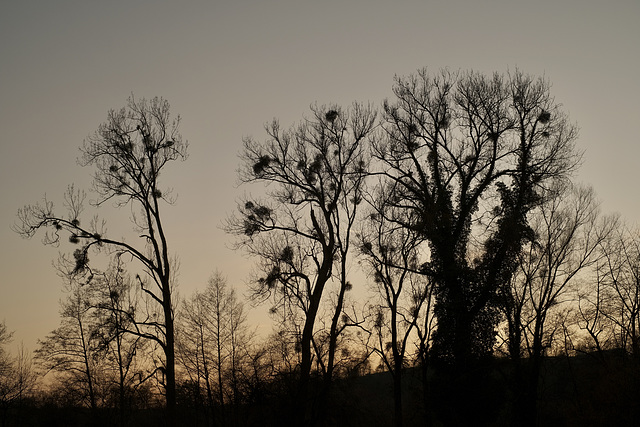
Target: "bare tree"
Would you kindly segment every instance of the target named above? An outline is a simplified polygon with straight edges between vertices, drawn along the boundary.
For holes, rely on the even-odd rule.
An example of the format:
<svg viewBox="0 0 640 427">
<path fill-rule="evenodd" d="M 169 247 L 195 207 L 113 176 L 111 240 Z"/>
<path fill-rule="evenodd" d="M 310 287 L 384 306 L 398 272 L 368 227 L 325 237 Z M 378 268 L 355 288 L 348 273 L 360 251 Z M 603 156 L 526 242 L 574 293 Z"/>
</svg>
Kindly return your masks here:
<svg viewBox="0 0 640 427">
<path fill-rule="evenodd" d="M 239 208 L 240 216 L 229 220 L 227 229 L 241 238 L 239 245 L 262 260 L 264 276 L 257 282 L 256 293 L 266 296 L 275 295 L 278 304 L 291 304 L 304 315 L 300 341 L 301 358 L 299 404 L 301 412 L 298 423 L 310 422 L 308 409 L 308 388 L 312 364 L 312 345 L 316 322 L 326 288 L 330 285 L 338 260 L 340 272 L 337 276 L 338 289 L 334 303 L 331 343 L 329 358 L 331 364 L 344 296 L 349 286 L 343 275 L 343 268 L 349 249 L 349 236 L 355 215 L 356 207 L 361 202 L 361 190 L 367 167 L 365 144 L 374 127 L 376 115 L 371 108 L 355 104 L 350 110 L 343 110 L 336 107 L 312 107 L 312 116 L 290 130 L 282 130 L 276 120 L 266 128 L 269 139 L 263 143 L 247 137 L 242 155 L 241 182 L 271 184 L 266 203 L 248 200 Z"/>
<path fill-rule="evenodd" d="M 138 246 L 125 239 L 114 239 L 106 235 L 104 223 L 95 218 L 86 225 L 81 224 L 80 216 L 84 208 L 84 194 L 71 186 L 65 197 L 66 216 L 55 213 L 53 203 L 46 199 L 42 204 L 29 205 L 18 211 L 20 223 L 14 227 L 24 237 L 32 237 L 39 229 L 49 229 L 44 238 L 46 244 L 58 245 L 61 232 L 66 231 L 71 242 L 81 245 L 74 253 L 77 271 L 87 268 L 90 249 L 104 247 L 138 262 L 145 278 L 138 278 L 138 284 L 157 306 L 164 318 L 140 323 L 139 335 L 152 340 L 163 349 L 164 359 L 162 368 L 165 378 L 166 401 L 169 421 L 173 420 L 175 405 L 175 367 L 172 287 L 173 273 L 168 242 L 161 215 L 162 202 L 173 203 L 171 192 L 160 187 L 159 177 L 167 165 L 174 161 L 186 159 L 187 143 L 183 141 L 178 131 L 179 118 L 171 119 L 168 102 L 161 98 L 136 100 L 132 95 L 126 108 L 109 111 L 107 120 L 94 134 L 87 138 L 81 148 L 81 165 L 94 167 L 93 187 L 97 195 L 95 207 L 111 202 L 117 207 L 131 206 L 133 225 L 141 240 Z"/>
<path fill-rule="evenodd" d="M 191 380 L 197 387 L 196 392 L 199 396 L 201 392 L 201 384 L 203 381 L 206 395 L 206 409 L 207 425 L 211 422 L 215 405 L 214 390 L 213 364 L 210 353 L 211 352 L 207 318 L 211 315 L 206 306 L 203 294 L 197 293 L 183 303 L 177 323 L 177 337 L 178 357 L 182 365 L 186 370 Z"/>
<path fill-rule="evenodd" d="M 394 426 L 403 426 L 402 407 L 402 377 L 408 354 L 408 348 L 413 344 L 420 352 L 426 344 L 421 341 L 415 342 L 416 334 L 423 320 L 431 317 L 429 312 L 432 287 L 428 283 L 428 278 L 420 273 L 421 263 L 419 256 L 419 246 L 421 242 L 419 236 L 411 230 L 387 221 L 388 213 L 384 212 L 387 196 L 382 192 L 376 211 L 370 215 L 367 226 L 360 236 L 361 244 L 360 249 L 368 271 L 374 282 L 376 299 L 373 331 L 377 338 L 377 345 L 375 349 L 393 378 L 394 414 Z"/>
<path fill-rule="evenodd" d="M 8 331 L 4 320 L 0 325 L 0 402 L 2 410 L 2 420 L 4 425 L 6 417 L 6 411 L 14 395 L 14 383 L 12 373 L 14 366 L 12 358 L 5 348 L 5 345 L 12 341 L 13 333 Z"/>
<path fill-rule="evenodd" d="M 574 302 L 581 273 L 585 273 L 599 261 L 598 247 L 617 228 L 614 218 L 602 217 L 592 189 L 578 186 L 567 189 L 561 188 L 538 209 L 536 209 L 530 222 L 536 238 L 525 246 L 519 258 L 519 268 L 514 274 L 504 307 L 509 327 L 509 350 L 511 357 L 516 363 L 516 386 L 521 394 L 520 406 L 517 410 L 519 425 L 535 425 L 536 421 L 539 377 L 543 358 L 547 349 L 551 348 L 554 337 L 562 322 L 554 322 L 554 317 L 567 302 Z M 521 355 L 523 349 L 527 357 L 528 369 L 524 377 Z"/>
<path fill-rule="evenodd" d="M 0 421 L 2 426 L 6 426 L 11 417 L 10 411 L 20 405 L 24 399 L 30 397 L 35 385 L 37 377 L 33 369 L 31 355 L 22 344 L 18 353 L 15 357 L 10 354 L 5 347 L 12 339 L 13 332 L 9 332 L 4 321 L 0 325 Z M 14 422 L 19 425 L 20 421 L 19 417 Z"/>
<path fill-rule="evenodd" d="M 120 258 L 116 256 L 105 273 L 101 273 L 94 271 L 90 281 L 85 286 L 90 287 L 94 300 L 90 302 L 94 309 L 92 314 L 98 327 L 95 332 L 98 336 L 100 350 L 104 353 L 105 370 L 115 371 L 115 375 L 107 373 L 107 381 L 114 381 L 117 392 L 117 400 L 116 405 L 119 411 L 119 425 L 125 425 L 127 408 L 131 405 L 132 393 L 149 377 L 144 368 L 145 362 L 142 356 L 147 350 L 145 341 L 135 332 L 134 317 L 139 302 L 133 289 L 135 285 L 125 270 Z"/>
<path fill-rule="evenodd" d="M 241 380 L 243 376 L 243 366 L 247 358 L 252 339 L 247 326 L 247 320 L 243 304 L 238 300 L 234 289 L 227 286 L 226 280 L 220 272 L 216 272 L 210 277 L 206 290 L 197 292 L 183 304 L 179 324 L 179 340 L 180 356 L 187 371 L 191 372 L 198 384 L 203 382 L 212 422 L 217 416 L 219 424 L 226 425 L 225 405 L 232 404 L 235 409 L 242 401 Z M 216 406 L 220 409 L 217 414 L 213 412 Z M 234 416 L 239 415 L 234 411 Z"/>
<path fill-rule="evenodd" d="M 637 231 L 626 227 L 621 227 L 613 235 L 613 239 L 608 240 L 601 245 L 603 260 L 600 266 L 600 292 L 595 303 L 598 307 L 600 315 L 605 316 L 613 328 L 613 345 L 624 350 L 636 360 L 640 360 L 640 238 Z"/>
<path fill-rule="evenodd" d="M 605 278 L 608 276 L 607 269 L 607 259 L 602 257 L 594 269 L 594 276 L 592 282 L 582 287 L 578 290 L 578 295 L 577 308 L 575 318 L 575 323 L 579 330 L 586 331 L 587 335 L 582 344 L 574 347 L 577 351 L 585 351 L 589 353 L 595 353 L 604 362 L 604 350 L 609 349 L 615 346 L 615 328 L 614 324 L 607 315 L 608 301 L 607 302 Z M 615 231 L 612 235 L 618 234 Z"/>
<path fill-rule="evenodd" d="M 99 327 L 91 314 L 93 297 L 89 288 L 74 280 L 73 276 L 69 275 L 67 286 L 68 295 L 66 300 L 61 303 L 61 325 L 38 342 L 39 346 L 35 352 L 35 358 L 46 373 L 54 372 L 65 378 L 65 383 L 69 385 L 71 390 L 77 390 L 79 394 L 77 398 L 78 403 L 89 407 L 94 413 L 101 403 L 103 374 L 99 371 L 103 368 L 102 361 L 104 355 L 100 350 L 99 336 L 97 332 Z"/>
</svg>

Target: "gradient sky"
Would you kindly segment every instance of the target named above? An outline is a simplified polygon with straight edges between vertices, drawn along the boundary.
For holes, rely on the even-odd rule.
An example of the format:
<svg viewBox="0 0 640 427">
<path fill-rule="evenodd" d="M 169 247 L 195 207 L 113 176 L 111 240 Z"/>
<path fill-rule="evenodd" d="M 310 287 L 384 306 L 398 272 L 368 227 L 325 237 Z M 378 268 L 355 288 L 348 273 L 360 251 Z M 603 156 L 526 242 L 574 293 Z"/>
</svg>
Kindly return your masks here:
<svg viewBox="0 0 640 427">
<path fill-rule="evenodd" d="M 636 224 L 639 212 L 640 152 L 640 2 L 636 0 L 539 0 L 535 1 L 497 0 L 478 1 L 278 0 L 141 1 L 0 0 L 0 317 L 15 334 L 15 342 L 35 350 L 37 340 L 57 326 L 62 285 L 51 264 L 59 250 L 41 245 L 41 236 L 26 241 L 11 231 L 18 208 L 47 196 L 58 203 L 69 183 L 89 189 L 91 170 L 76 165 L 79 144 L 105 120 L 108 109 L 122 107 L 132 92 L 138 97 L 162 96 L 170 101 L 173 113 L 182 115 L 182 136 L 190 142 L 190 157 L 186 163 L 174 164 L 163 180 L 179 195 L 176 205 L 164 211 L 170 242 L 180 261 L 180 294 L 184 296 L 205 285 L 212 271 L 218 268 L 241 292 L 252 265 L 244 256 L 229 249 L 231 239 L 220 230 L 221 221 L 236 208 L 235 201 L 246 189 L 236 187 L 237 156 L 244 136 L 264 137 L 263 124 L 277 116 L 287 128 L 307 113 L 310 104 L 369 102 L 379 105 L 390 94 L 394 75 L 407 75 L 422 67 L 504 72 L 518 68 L 530 74 L 546 76 L 552 82 L 552 93 L 580 128 L 579 147 L 587 151 L 578 180 L 593 185 L 606 212 L 619 212 L 628 222 Z M 114 220 L 108 228 L 115 238 L 128 223 Z M 126 221 L 130 211 L 124 209 L 118 215 Z M 97 213 L 112 216 L 112 211 L 102 209 Z"/>
</svg>

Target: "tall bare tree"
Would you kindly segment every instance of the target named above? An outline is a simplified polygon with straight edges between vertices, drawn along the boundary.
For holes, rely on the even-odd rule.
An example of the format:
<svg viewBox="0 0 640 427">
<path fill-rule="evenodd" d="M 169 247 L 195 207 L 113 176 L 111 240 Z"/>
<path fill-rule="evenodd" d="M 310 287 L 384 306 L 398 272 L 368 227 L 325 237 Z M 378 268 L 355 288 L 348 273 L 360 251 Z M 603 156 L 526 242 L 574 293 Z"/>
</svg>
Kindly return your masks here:
<svg viewBox="0 0 640 427">
<path fill-rule="evenodd" d="M 516 387 L 520 396 L 517 425 L 536 425 L 538 387 L 543 358 L 550 347 L 560 324 L 552 321 L 552 315 L 574 299 L 581 273 L 588 273 L 598 263 L 600 256 L 598 249 L 608 236 L 615 231 L 617 224 L 614 218 L 601 216 L 592 188 L 574 186 L 566 189 L 562 187 L 540 207 L 532 213 L 531 226 L 536 238 L 524 246 L 519 258 L 519 269 L 515 272 L 506 296 L 504 308 L 509 327 L 509 354 L 516 364 Z M 527 371 L 525 374 L 521 356 L 523 352 L 527 359 Z"/>
<path fill-rule="evenodd" d="M 140 238 L 138 246 L 126 239 L 112 238 L 106 235 L 105 224 L 95 217 L 88 223 L 81 223 L 81 214 L 84 208 L 84 194 L 71 186 L 65 198 L 66 216 L 55 213 L 53 203 L 45 198 L 43 203 L 26 206 L 18 212 L 19 222 L 14 228 L 25 237 L 31 237 L 41 229 L 49 229 L 44 238 L 44 243 L 58 245 L 63 231 L 68 232 L 70 241 L 81 246 L 74 252 L 76 270 L 80 271 L 88 266 L 90 248 L 104 247 L 122 257 L 127 256 L 136 261 L 143 277 L 138 276 L 138 284 L 154 303 L 162 314 L 162 320 L 150 320 L 140 323 L 139 335 L 157 343 L 162 348 L 164 359 L 163 370 L 169 423 L 174 418 L 175 404 L 175 369 L 172 285 L 173 271 L 168 241 L 161 214 L 163 203 L 173 203 L 172 193 L 160 186 L 160 176 L 167 165 L 177 160 L 185 160 L 187 153 L 187 144 L 178 132 L 179 118 L 171 118 L 168 101 L 160 98 L 138 100 L 131 96 L 125 108 L 109 111 L 107 121 L 99 126 L 97 131 L 86 139 L 81 148 L 80 165 L 94 167 L 93 185 L 97 198 L 93 205 L 101 206 L 110 202 L 117 207 L 130 206 L 134 229 Z"/>
<path fill-rule="evenodd" d="M 403 425 L 402 383 L 403 373 L 411 346 L 415 346 L 419 353 L 423 350 L 422 334 L 417 334 L 424 321 L 428 322 L 431 316 L 430 309 L 432 290 L 427 277 L 421 273 L 420 246 L 421 240 L 418 234 L 409 229 L 387 221 L 386 195 L 382 192 L 374 211 L 364 225 L 360 238 L 361 242 L 360 250 L 369 274 L 373 279 L 376 298 L 374 305 L 373 332 L 377 339 L 375 350 L 392 376 L 393 380 L 394 414 L 394 426 L 399 427 Z"/>
<path fill-rule="evenodd" d="M 227 425 L 225 405 L 232 404 L 235 409 L 242 403 L 242 381 L 244 365 L 249 353 L 252 337 L 248 329 L 244 305 L 238 300 L 235 290 L 228 286 L 226 279 L 220 272 L 215 272 L 210 278 L 205 290 L 197 292 L 182 304 L 178 325 L 178 337 L 180 358 L 184 366 L 200 387 L 203 383 L 211 421 L 215 424 Z M 238 415 L 236 410 L 233 415 Z"/>
<path fill-rule="evenodd" d="M 338 287 L 333 309 L 330 363 L 332 359 L 344 296 L 350 285 L 344 276 L 349 249 L 349 238 L 357 206 L 361 201 L 361 191 L 368 166 L 365 145 L 374 128 L 376 115 L 370 107 L 355 104 L 351 109 L 344 110 L 337 107 L 312 107 L 312 116 L 290 130 L 282 130 L 277 120 L 266 127 L 269 140 L 262 142 L 249 138 L 245 139 L 240 176 L 241 182 L 270 184 L 267 202 L 248 200 L 239 208 L 239 216 L 229 220 L 228 230 L 240 237 L 238 245 L 260 258 L 264 276 L 256 282 L 255 293 L 275 297 L 276 304 L 293 307 L 302 314 L 303 322 L 299 339 L 301 356 L 299 399 L 301 412 L 297 422 L 302 425 L 311 421 L 307 409 L 309 380 L 312 367 L 313 342 L 317 317 L 327 288 L 335 276 Z"/>
<path fill-rule="evenodd" d="M 200 395 L 202 386 L 205 393 L 207 426 L 215 417 L 214 410 L 218 401 L 215 390 L 215 368 L 211 353 L 216 345 L 210 337 L 210 323 L 209 319 L 211 315 L 204 293 L 197 293 L 189 299 L 184 301 L 179 315 L 176 329 L 177 335 L 178 359 L 197 388 L 196 393 Z"/>
</svg>

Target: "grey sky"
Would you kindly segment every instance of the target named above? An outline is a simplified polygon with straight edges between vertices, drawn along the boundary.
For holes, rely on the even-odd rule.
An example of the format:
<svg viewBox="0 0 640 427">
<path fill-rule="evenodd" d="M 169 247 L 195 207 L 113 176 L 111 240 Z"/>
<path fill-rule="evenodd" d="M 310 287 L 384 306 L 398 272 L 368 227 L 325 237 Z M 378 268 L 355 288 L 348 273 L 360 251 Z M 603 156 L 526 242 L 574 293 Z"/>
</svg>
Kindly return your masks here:
<svg viewBox="0 0 640 427">
<path fill-rule="evenodd" d="M 237 154 L 244 136 L 263 137 L 262 124 L 277 116 L 286 127 L 306 114 L 311 103 L 369 101 L 377 105 L 390 94 L 394 74 L 407 75 L 426 65 L 434 71 L 443 67 L 503 72 L 516 68 L 535 75 L 544 75 L 553 83 L 552 93 L 580 127 L 579 146 L 587 151 L 579 179 L 594 186 L 607 212 L 618 212 L 635 224 L 640 207 L 638 195 L 640 141 L 636 127 L 640 117 L 640 4 L 637 0 L 589 1 L 376 1 L 235 0 L 231 1 L 33 1 L 3 0 L 0 4 L 0 240 L 0 316 L 30 350 L 38 339 L 57 326 L 61 283 L 50 264 L 58 250 L 41 245 L 38 238 L 26 242 L 10 230 L 17 209 L 46 195 L 57 202 L 71 182 L 88 189 L 91 171 L 77 166 L 78 145 L 106 119 L 107 109 L 123 107 L 132 91 L 138 97 L 163 96 L 171 102 L 173 113 L 182 115 L 182 134 L 190 143 L 190 158 L 167 173 L 165 182 L 179 194 L 177 205 L 165 210 L 173 249 L 181 260 L 180 291 L 183 296 L 204 285 L 213 269 L 219 269 L 241 288 L 252 264 L 228 248 L 230 240 L 218 227 L 225 216 L 235 209 L 235 199 L 246 190 L 236 187 Z M 108 228 L 114 233 L 127 223 L 116 221 Z"/>
</svg>

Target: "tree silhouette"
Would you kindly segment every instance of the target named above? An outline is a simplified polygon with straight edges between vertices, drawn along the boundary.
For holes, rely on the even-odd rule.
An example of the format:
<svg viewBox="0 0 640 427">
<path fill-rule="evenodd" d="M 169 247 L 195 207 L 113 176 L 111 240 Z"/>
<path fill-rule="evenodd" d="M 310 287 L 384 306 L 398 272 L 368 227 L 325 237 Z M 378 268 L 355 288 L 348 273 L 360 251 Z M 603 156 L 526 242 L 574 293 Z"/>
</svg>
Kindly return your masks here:
<svg viewBox="0 0 640 427">
<path fill-rule="evenodd" d="M 12 340 L 13 332 L 9 332 L 4 321 L 0 323 L 0 422 L 2 426 L 13 424 L 7 424 L 11 417 L 10 411 L 22 403 L 22 401 L 30 397 L 35 387 L 36 381 L 36 375 L 33 369 L 32 360 L 29 352 L 21 345 L 17 356 L 13 357 L 5 347 Z M 19 425 L 21 420 L 18 415 L 14 422 Z"/>
<path fill-rule="evenodd" d="M 226 280 L 220 272 L 215 272 L 210 278 L 205 290 L 197 292 L 182 304 L 178 325 L 179 355 L 183 365 L 191 377 L 198 385 L 203 384 L 211 420 L 226 426 L 225 405 L 232 404 L 236 409 L 242 401 L 242 387 L 240 383 L 243 376 L 242 372 L 252 338 L 247 328 L 247 320 L 243 304 L 239 301 L 234 289 L 229 287 Z M 234 412 L 234 418 L 239 415 Z"/>
<path fill-rule="evenodd" d="M 516 266 L 515 258 L 524 242 L 531 238 L 526 215 L 541 202 L 550 183 L 567 176 L 578 165 L 579 157 L 573 149 L 576 132 L 549 94 L 549 84 L 541 79 L 535 80 L 519 72 L 506 76 L 485 76 L 474 72 L 456 73 L 445 71 L 432 77 L 425 68 L 416 75 L 397 79 L 394 89 L 397 101 L 385 103 L 385 129 L 388 137 L 374 145 L 376 156 L 383 164 L 383 174 L 390 188 L 391 202 L 410 213 L 390 220 L 420 232 L 429 245 L 431 260 L 423 269 L 436 283 L 436 311 L 438 318 L 436 347 L 441 357 L 449 357 L 461 363 L 491 351 L 493 344 L 493 331 L 497 317 L 493 301 L 500 284 L 507 282 Z"/>
<path fill-rule="evenodd" d="M 72 275 L 67 275 L 68 280 L 67 287 L 68 295 L 66 300 L 61 303 L 61 321 L 60 326 L 47 335 L 44 339 L 38 342 L 39 346 L 35 351 L 36 359 L 45 372 L 56 372 L 65 383 L 70 392 L 77 392 L 76 400 L 79 404 L 89 407 L 95 415 L 96 410 L 101 404 L 103 374 L 102 374 L 104 353 L 100 349 L 100 343 L 98 331 L 100 327 L 92 315 L 92 290 L 75 280 Z"/>
<path fill-rule="evenodd" d="M 473 71 L 456 73 L 445 71 L 431 75 L 423 68 L 417 74 L 397 79 L 394 88 L 395 100 L 385 102 L 384 113 L 386 137 L 374 144 L 374 155 L 382 164 L 381 174 L 388 186 L 389 202 L 401 215 L 387 219 L 421 234 L 429 248 L 429 260 L 422 268 L 435 284 L 435 313 L 438 324 L 434 339 L 434 353 L 452 366 L 451 374 L 459 378 L 459 402 L 477 402 L 472 398 L 486 394 L 475 387 L 484 381 L 470 381 L 474 361 L 491 354 L 495 341 L 495 331 L 499 318 L 497 303 L 498 290 L 509 281 L 517 265 L 517 257 L 524 243 L 534 238 L 527 220 L 529 212 L 543 201 L 554 181 L 566 179 L 579 163 L 580 156 L 574 149 L 576 131 L 549 93 L 549 83 L 542 79 L 534 79 L 518 71 L 505 76 L 497 74 L 487 76 Z M 459 417 L 471 410 L 452 409 L 449 417 Z"/>
<path fill-rule="evenodd" d="M 132 393 L 150 376 L 145 371 L 145 365 L 150 361 L 141 356 L 149 352 L 149 342 L 143 339 L 137 332 L 137 324 L 139 320 L 135 314 L 139 309 L 139 303 L 138 296 L 134 290 L 135 284 L 125 270 L 120 257 L 115 257 L 105 272 L 101 273 L 94 270 L 90 281 L 84 286 L 91 289 L 93 300 L 89 302 L 93 308 L 93 316 L 98 327 L 95 332 L 98 336 L 100 350 L 104 353 L 105 370 L 109 371 L 106 379 L 117 391 L 117 401 L 116 405 L 119 411 L 119 425 L 125 425 L 126 421 L 127 409 L 131 407 Z"/>
<path fill-rule="evenodd" d="M 175 409 L 175 365 L 172 287 L 173 270 L 168 241 L 161 217 L 162 202 L 173 203 L 170 192 L 160 187 L 160 174 L 173 161 L 186 159 L 187 144 L 178 133 L 179 118 L 171 119 L 168 101 L 158 98 L 137 100 L 131 95 L 126 108 L 109 111 L 107 121 L 99 126 L 97 131 L 86 139 L 81 148 L 80 165 L 94 167 L 93 188 L 97 196 L 94 205 L 99 207 L 111 201 L 116 207 L 131 206 L 133 227 L 140 237 L 140 245 L 136 246 L 125 239 L 109 238 L 105 232 L 105 224 L 96 217 L 86 225 L 81 224 L 80 215 L 84 208 L 84 193 L 70 186 L 65 198 L 66 216 L 56 214 L 52 202 L 46 199 L 40 204 L 29 205 L 18 211 L 19 222 L 14 229 L 25 237 L 31 237 L 42 228 L 49 229 L 44 238 L 44 243 L 58 245 L 62 230 L 67 232 L 71 243 L 81 245 L 74 252 L 75 270 L 80 272 L 89 266 L 89 249 L 104 247 L 122 257 L 127 256 L 138 263 L 144 277 L 136 276 L 139 286 L 157 306 L 162 315 L 162 320 L 148 320 L 139 325 L 138 335 L 153 341 L 161 347 L 164 355 L 163 371 L 169 424 L 173 421 Z"/>
<path fill-rule="evenodd" d="M 364 225 L 359 237 L 361 254 L 369 274 L 375 283 L 374 290 L 377 300 L 374 304 L 373 332 L 377 340 L 375 349 L 393 378 L 394 414 L 394 426 L 399 427 L 403 425 L 402 380 L 410 345 L 415 343 L 409 339 L 416 334 L 424 321 L 428 324 L 432 317 L 430 313 L 432 290 L 427 277 L 420 272 L 421 264 L 419 247 L 421 242 L 419 235 L 412 230 L 387 221 L 386 217 L 393 216 L 386 210 L 390 207 L 386 204 L 387 196 L 381 188 L 372 212 Z M 422 340 L 421 333 L 418 348 L 420 354 L 429 343 Z M 430 332 L 425 330 L 425 336 Z"/>
<path fill-rule="evenodd" d="M 533 212 L 530 222 L 536 237 L 524 246 L 518 261 L 518 267 L 506 292 L 503 308 L 509 325 L 509 351 L 511 359 L 516 363 L 515 388 L 519 399 L 516 414 L 518 425 L 536 425 L 539 381 L 543 358 L 547 349 L 551 348 L 554 337 L 558 332 L 559 323 L 553 324 L 553 315 L 572 298 L 569 294 L 572 284 L 576 284 L 580 274 L 599 262 L 598 248 L 618 224 L 611 218 L 602 217 L 592 189 L 584 187 L 574 186 L 560 189 Z M 522 353 L 527 357 L 525 367 L 521 357 Z"/>
<path fill-rule="evenodd" d="M 600 288 L 599 299 L 593 302 L 598 305 L 598 312 L 608 320 L 609 328 L 613 330 L 612 340 L 617 348 L 622 349 L 636 361 L 640 361 L 640 238 L 636 230 L 621 226 L 616 232 L 611 234 L 611 238 L 603 242 L 600 249 L 603 258 L 599 267 L 598 276 Z"/>
<path fill-rule="evenodd" d="M 271 184 L 266 203 L 247 199 L 239 210 L 239 217 L 230 218 L 226 229 L 240 237 L 239 246 L 261 259 L 262 277 L 256 282 L 255 293 L 266 298 L 272 295 L 276 306 L 291 307 L 303 314 L 299 343 L 301 357 L 299 399 L 300 416 L 297 421 L 300 425 L 310 422 L 308 391 L 312 362 L 314 329 L 325 291 L 335 275 L 338 283 L 331 327 L 328 380 L 331 374 L 341 311 L 345 293 L 350 286 L 345 277 L 350 235 L 357 205 L 362 201 L 362 187 L 367 168 L 365 144 L 375 125 L 375 113 L 368 107 L 356 104 L 350 109 L 312 107 L 312 116 L 289 130 L 282 130 L 276 120 L 266 128 L 270 140 L 262 142 L 249 138 L 245 139 L 240 176 L 241 182 Z M 340 273 L 333 274 L 336 266 Z"/>
</svg>

